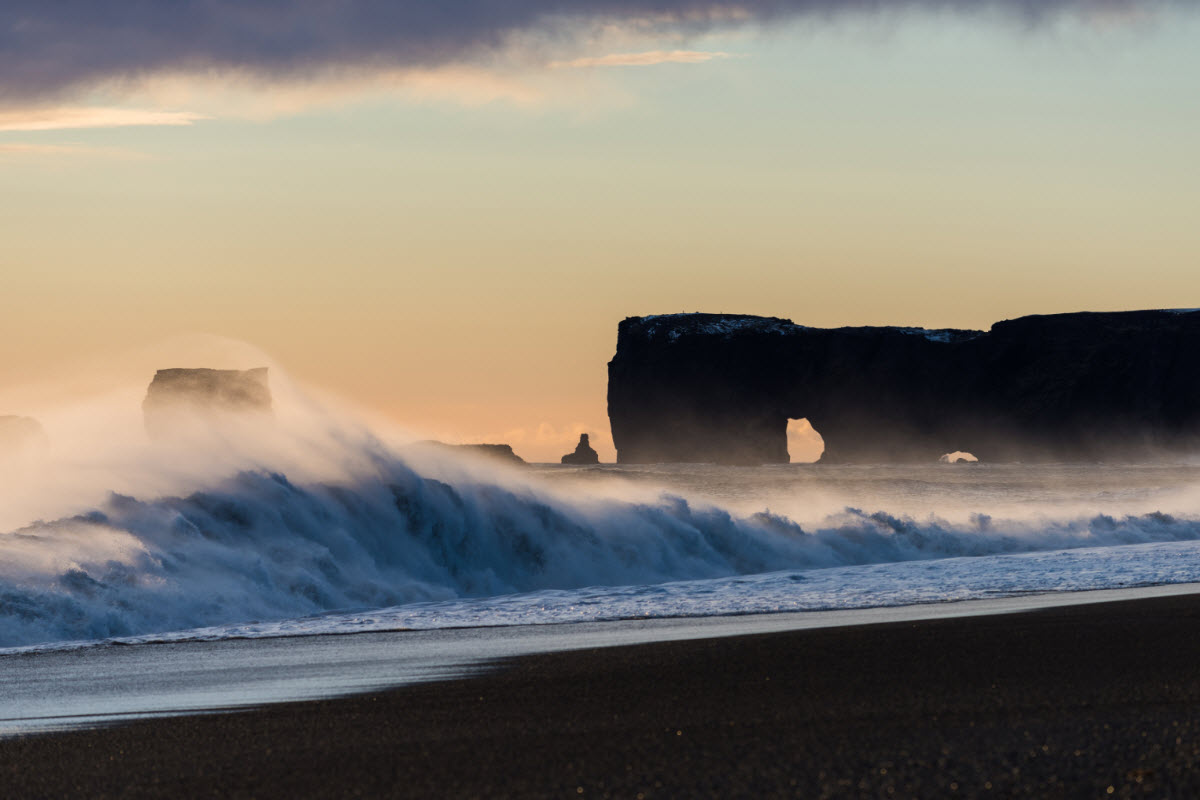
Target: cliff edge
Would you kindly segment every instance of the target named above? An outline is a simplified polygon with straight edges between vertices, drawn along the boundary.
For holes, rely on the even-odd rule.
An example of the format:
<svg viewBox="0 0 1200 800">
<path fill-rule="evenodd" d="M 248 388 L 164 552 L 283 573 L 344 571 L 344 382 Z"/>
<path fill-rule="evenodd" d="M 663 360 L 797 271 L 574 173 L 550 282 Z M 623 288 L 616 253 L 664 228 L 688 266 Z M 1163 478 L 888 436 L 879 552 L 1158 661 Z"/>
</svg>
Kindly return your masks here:
<svg viewBox="0 0 1200 800">
<path fill-rule="evenodd" d="M 609 365 L 608 410 L 619 463 L 681 462 L 750 464 L 787 463 L 787 420 L 807 418 L 827 444 L 822 462 L 932 463 L 948 451 L 967 450 L 983 461 L 1045 461 L 1146 460 L 1200 452 L 1200 309 L 1031 316 L 995 323 L 989 331 L 878 327 L 827 329 L 804 327 L 785 319 L 723 314 L 686 314 L 627 318 L 619 324 L 616 354 Z"/>
</svg>

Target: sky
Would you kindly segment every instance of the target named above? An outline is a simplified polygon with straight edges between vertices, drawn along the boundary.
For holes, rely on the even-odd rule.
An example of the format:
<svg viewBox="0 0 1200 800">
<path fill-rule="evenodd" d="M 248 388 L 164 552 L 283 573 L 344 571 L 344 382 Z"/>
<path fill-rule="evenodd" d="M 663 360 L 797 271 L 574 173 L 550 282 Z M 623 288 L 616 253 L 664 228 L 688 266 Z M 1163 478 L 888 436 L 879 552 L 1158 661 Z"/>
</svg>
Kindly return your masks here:
<svg viewBox="0 0 1200 800">
<path fill-rule="evenodd" d="M 51 382 L 134 349 L 204 333 L 254 344 L 303 382 L 332 391 L 363 410 L 448 442 L 508 442 L 529 461 L 558 460 L 586 430 L 605 461 L 614 458 L 605 409 L 606 371 L 621 318 L 692 310 L 772 315 L 815 326 L 890 325 L 978 328 L 1030 313 L 1200 306 L 1200 109 L 1194 86 L 1200 71 L 1200 11 L 1194 2 L 1114 0 L 767 0 L 739 3 L 639 0 L 388 3 L 378 0 L 161 3 L 11 0 L 0 11 L 0 386 Z"/>
</svg>

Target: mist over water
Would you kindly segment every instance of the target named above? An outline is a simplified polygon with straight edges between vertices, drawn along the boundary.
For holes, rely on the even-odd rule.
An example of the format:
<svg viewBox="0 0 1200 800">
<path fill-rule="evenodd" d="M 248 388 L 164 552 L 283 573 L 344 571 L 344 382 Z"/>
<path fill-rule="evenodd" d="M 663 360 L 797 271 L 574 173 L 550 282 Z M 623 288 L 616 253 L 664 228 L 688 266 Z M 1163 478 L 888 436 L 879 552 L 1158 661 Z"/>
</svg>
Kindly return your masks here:
<svg viewBox="0 0 1200 800">
<path fill-rule="evenodd" d="M 72 385 L 64 401 L 45 390 L 2 393 L 3 408 L 38 418 L 50 440 L 43 452 L 0 461 L 0 647 L 125 637 L 138 642 L 197 627 L 185 636 L 271 635 L 472 624 L 511 624 L 640 616 L 697 615 L 945 601 L 1005 592 L 1048 591 L 1199 580 L 1200 468 L 1191 465 L 1119 466 L 930 465 L 926 467 L 788 465 L 756 468 L 681 466 L 521 469 L 406 444 L 415 438 L 293 384 L 281 367 L 250 347 L 209 342 L 195 352 L 136 354 L 85 392 Z M 150 440 L 141 418 L 141 401 L 154 369 L 167 366 L 270 367 L 273 422 L 228 420 L 220 429 L 185 430 L 167 440 Z"/>
</svg>

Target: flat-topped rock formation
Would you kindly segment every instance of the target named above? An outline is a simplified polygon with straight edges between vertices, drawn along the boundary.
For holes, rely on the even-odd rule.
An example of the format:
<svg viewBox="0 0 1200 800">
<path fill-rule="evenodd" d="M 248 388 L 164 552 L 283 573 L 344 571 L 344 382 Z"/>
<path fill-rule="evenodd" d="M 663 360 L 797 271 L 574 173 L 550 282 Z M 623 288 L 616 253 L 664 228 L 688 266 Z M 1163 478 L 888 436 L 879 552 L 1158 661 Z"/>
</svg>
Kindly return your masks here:
<svg viewBox="0 0 1200 800">
<path fill-rule="evenodd" d="M 580 440 L 573 452 L 562 456 L 561 463 L 571 465 L 594 465 L 599 463 L 598 453 L 590 446 L 589 434 L 584 433 L 580 435 Z"/>
<path fill-rule="evenodd" d="M 16 458 L 43 450 L 48 446 L 49 440 L 41 424 L 33 418 L 13 415 L 0 415 L 0 459 Z"/>
<path fill-rule="evenodd" d="M 191 369 L 179 368 L 158 370 L 148 389 L 142 406 L 147 430 L 154 438 L 170 435 L 185 427 L 218 424 L 232 417 L 252 415 L 269 416 L 272 410 L 272 400 L 268 382 L 268 368 L 262 367 L 246 370 Z"/>
<path fill-rule="evenodd" d="M 527 465 L 526 461 L 515 453 L 511 445 L 482 443 L 478 444 L 449 444 L 434 440 L 426 440 L 415 443 L 411 446 L 417 448 L 427 448 L 458 451 L 508 463 L 520 465 Z"/>
<path fill-rule="evenodd" d="M 609 364 L 608 409 L 619 463 L 687 462 L 740 464 L 787 463 L 787 420 L 807 418 L 826 443 L 823 462 L 937 462 L 941 455 L 962 449 L 985 461 L 1143 460 L 1200 453 L 1200 310 L 1036 315 L 997 323 L 988 331 L 877 327 L 813 329 L 782 319 L 735 315 L 691 314 L 628 318 L 619 324 L 616 355 Z"/>
</svg>

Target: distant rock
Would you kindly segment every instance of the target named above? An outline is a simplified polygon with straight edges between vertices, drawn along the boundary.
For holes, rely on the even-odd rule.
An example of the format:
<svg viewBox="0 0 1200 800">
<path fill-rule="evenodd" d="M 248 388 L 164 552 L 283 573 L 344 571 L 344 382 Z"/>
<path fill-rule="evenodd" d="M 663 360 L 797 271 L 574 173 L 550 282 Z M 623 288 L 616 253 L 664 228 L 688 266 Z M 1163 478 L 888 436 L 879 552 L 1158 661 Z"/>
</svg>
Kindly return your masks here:
<svg viewBox="0 0 1200 800">
<path fill-rule="evenodd" d="M 599 458 L 597 452 L 590 446 L 589 439 L 589 434 L 583 433 L 577 446 L 573 453 L 562 456 L 560 463 L 574 465 L 593 465 L 599 463 Z"/>
<path fill-rule="evenodd" d="M 490 458 L 523 465 L 528 463 L 515 453 L 512 447 L 507 444 L 493 444 L 483 443 L 481 444 L 470 444 L 460 445 L 456 447 Z"/>
<path fill-rule="evenodd" d="M 520 465 L 524 465 L 528 463 L 514 452 L 513 448 L 507 444 L 463 444 L 453 445 L 434 440 L 416 442 L 412 446 L 416 448 L 424 448 L 450 450 L 464 452 L 503 462 Z"/>
<path fill-rule="evenodd" d="M 187 369 L 181 368 L 159 370 L 149 386 L 143 404 L 144 421 L 148 432 L 155 438 L 170 435 L 183 428 L 199 424 L 203 426 L 217 424 L 232 417 L 251 415 L 270 416 L 272 409 L 272 400 L 268 383 L 268 368 L 261 367 L 248 370 Z"/>
<path fill-rule="evenodd" d="M 0 459 L 4 459 L 23 456 L 47 448 L 49 441 L 40 423 L 36 419 L 20 416 L 8 415 L 0 417 Z"/>
<path fill-rule="evenodd" d="M 940 463 L 954 464 L 963 463 L 978 463 L 979 459 L 972 454 L 962 451 L 955 451 L 955 452 L 944 454 L 939 459 Z"/>
</svg>

